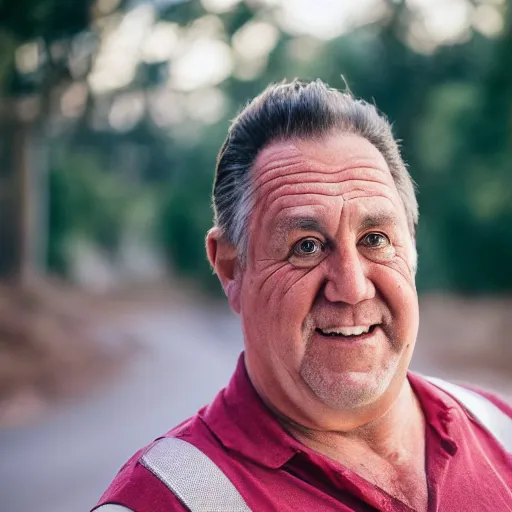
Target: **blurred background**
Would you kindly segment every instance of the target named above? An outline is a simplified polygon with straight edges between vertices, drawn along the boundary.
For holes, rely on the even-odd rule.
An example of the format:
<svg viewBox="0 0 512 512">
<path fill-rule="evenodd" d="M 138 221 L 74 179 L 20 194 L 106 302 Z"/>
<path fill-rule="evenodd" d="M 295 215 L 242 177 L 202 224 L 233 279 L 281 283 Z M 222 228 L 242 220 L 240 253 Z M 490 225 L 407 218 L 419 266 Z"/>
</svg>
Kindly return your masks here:
<svg viewBox="0 0 512 512">
<path fill-rule="evenodd" d="M 373 102 L 389 116 L 418 189 L 421 216 L 418 236 L 421 331 L 412 367 L 418 371 L 481 385 L 512 399 L 512 0 L 497 0 L 55 0 L 0 0 L 0 512 L 64 512 L 89 510 L 127 457 L 210 400 L 229 378 L 243 345 L 238 320 L 228 310 L 204 256 L 204 234 L 211 224 L 210 194 L 216 155 L 232 118 L 243 105 L 273 80 L 317 77 Z"/>
</svg>

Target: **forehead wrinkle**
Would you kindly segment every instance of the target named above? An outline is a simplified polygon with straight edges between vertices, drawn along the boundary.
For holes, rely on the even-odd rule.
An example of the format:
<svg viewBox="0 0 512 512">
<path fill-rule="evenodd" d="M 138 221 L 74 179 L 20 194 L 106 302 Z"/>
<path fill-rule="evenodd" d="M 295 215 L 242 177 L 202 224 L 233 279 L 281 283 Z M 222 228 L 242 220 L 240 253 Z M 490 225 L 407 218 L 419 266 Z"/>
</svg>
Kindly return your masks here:
<svg viewBox="0 0 512 512">
<path fill-rule="evenodd" d="M 298 209 L 313 212 L 320 209 L 324 210 L 326 205 L 314 203 L 305 203 L 296 204 L 285 206 L 280 207 L 280 212 L 287 210 L 294 209 Z M 306 199 L 306 196 L 315 195 L 313 194 L 299 194 L 301 198 Z M 311 214 L 306 213 L 305 215 L 309 215 L 314 218 L 315 213 Z"/>
<path fill-rule="evenodd" d="M 348 157 L 342 164 L 324 163 L 318 160 L 310 159 L 305 162 L 309 169 L 314 172 L 333 174 L 337 174 L 353 170 L 369 170 L 384 174 L 391 177 L 391 173 L 387 165 L 384 167 L 380 166 L 374 159 L 368 158 L 360 158 Z"/>
<path fill-rule="evenodd" d="M 277 180 L 283 180 L 286 182 L 282 184 L 285 185 L 291 183 L 289 182 L 294 182 L 292 178 L 305 174 L 309 172 L 308 170 L 301 170 L 294 172 L 283 175 L 281 173 L 277 172 L 274 173 L 275 175 L 265 180 L 261 177 L 254 181 L 255 185 L 253 189 L 255 193 L 260 191 L 261 189 L 269 187 L 271 184 Z M 303 180 L 298 183 L 296 182 L 294 183 L 299 185 L 305 183 L 309 183 L 313 181 Z"/>
<path fill-rule="evenodd" d="M 364 175 L 364 171 L 382 171 L 374 167 L 347 166 L 349 167 L 340 168 L 336 170 L 320 170 L 307 167 L 294 172 L 282 173 L 283 167 L 275 167 L 266 172 L 260 171 L 258 176 L 254 178 L 255 186 L 255 190 L 268 186 L 273 182 L 277 180 L 292 181 L 295 177 L 306 174 L 308 178 L 302 183 L 327 183 L 325 184 L 344 183 L 350 181 L 360 181 L 379 184 L 393 189 L 393 186 L 384 180 L 375 179 L 370 176 Z M 287 169 L 300 166 L 300 163 L 286 166 Z M 386 178 L 392 178 L 391 173 L 386 173 Z"/>
<path fill-rule="evenodd" d="M 364 195 L 356 196 L 357 197 L 344 198 L 345 202 L 351 202 L 358 199 L 372 199 L 376 198 L 385 199 L 389 201 L 393 206 L 393 208 L 397 208 L 393 201 L 391 197 L 385 194 L 376 194 L 368 195 L 366 190 Z"/>
<path fill-rule="evenodd" d="M 331 210 L 333 216 L 331 220 L 335 219 L 339 230 L 339 223 L 342 222 L 342 214 L 344 210 L 344 206 L 355 199 L 384 199 L 389 202 L 393 211 L 398 207 L 389 196 L 383 194 L 363 195 L 355 198 L 347 199 L 342 195 L 336 196 L 326 196 L 330 198 L 335 197 L 341 200 L 340 204 L 337 203 L 335 207 L 327 205 L 324 203 L 314 203 L 310 202 L 316 195 L 323 196 L 320 194 L 309 194 L 296 194 L 300 199 L 304 199 L 305 202 L 286 205 L 282 206 L 278 203 L 284 202 L 293 201 L 293 196 L 280 196 L 272 203 L 268 207 L 263 209 L 267 214 L 267 217 L 271 223 L 267 225 L 272 231 L 280 229 L 275 238 L 282 238 L 287 236 L 289 224 L 286 219 L 281 222 L 280 217 L 288 218 L 301 217 L 316 219 L 325 219 Z M 377 206 L 377 211 L 396 218 L 396 225 L 402 216 L 399 214 L 388 213 L 389 209 Z M 322 229 L 314 229 L 327 237 L 329 230 L 325 223 L 321 221 L 317 221 Z M 297 210 L 297 215 L 287 213 L 281 214 L 289 210 Z M 351 209 L 349 213 L 357 215 L 357 211 Z M 284 229 L 277 224 L 285 224 Z M 372 216 L 371 211 L 365 216 Z M 263 218 L 261 222 L 266 222 Z M 312 223 L 309 227 L 313 228 Z M 278 222 L 272 222 L 277 219 Z M 273 213 L 277 208 L 277 212 Z"/>
<path fill-rule="evenodd" d="M 255 170 L 257 171 L 257 175 L 254 181 L 261 181 L 264 176 L 277 174 L 277 176 L 281 175 L 281 172 L 288 169 L 301 166 L 303 163 L 301 159 L 297 158 L 284 158 L 277 160 L 272 160 L 264 165 L 257 167 L 255 165 Z M 288 173 L 284 174 L 288 176 Z"/>
<path fill-rule="evenodd" d="M 261 177 L 264 175 L 299 165 L 303 162 L 303 155 L 296 147 L 291 144 L 284 145 L 274 143 L 262 149 L 257 156 L 252 166 L 253 180 L 255 182 L 260 181 Z"/>
<path fill-rule="evenodd" d="M 390 192 L 393 196 L 397 194 L 396 185 L 385 161 L 386 168 L 376 159 L 350 155 L 347 162 L 334 166 L 332 162 L 325 163 L 308 155 L 308 159 L 297 147 L 290 143 L 286 144 L 280 143 L 265 147 L 258 156 L 254 166 L 253 191 L 255 204 L 263 200 L 262 208 L 260 214 L 274 208 L 274 204 L 281 198 L 292 201 L 303 195 L 332 198 L 339 197 L 345 201 L 365 197 L 370 191 L 374 192 L 370 197 L 384 197 L 394 204 L 386 192 Z M 344 193 L 343 189 L 351 185 L 360 186 L 355 190 L 348 190 Z M 356 193 L 357 197 L 348 197 Z M 300 205 L 291 205 L 291 209 Z M 371 189 L 363 190 L 365 186 Z"/>
<path fill-rule="evenodd" d="M 263 185 L 279 178 L 301 174 L 308 171 L 313 173 L 317 176 L 333 176 L 352 170 L 368 170 L 385 174 L 387 179 L 392 179 L 391 173 L 386 162 L 378 150 L 374 149 L 381 158 L 380 159 L 348 155 L 342 165 L 324 162 L 310 155 L 306 156 L 292 141 L 277 141 L 262 149 L 255 161 L 253 167 L 253 179 L 256 191 Z M 304 169 L 295 173 L 282 175 L 282 171 L 293 167 L 300 166 L 304 165 Z M 335 179 L 335 181 L 346 181 L 349 177 L 343 180 Z M 382 182 L 381 181 L 368 179 L 368 181 Z M 295 141 L 300 144 L 302 140 Z"/>
<path fill-rule="evenodd" d="M 372 168 L 350 168 L 340 171 L 333 172 L 311 171 L 307 168 L 282 175 L 282 168 L 273 170 L 270 177 L 260 173 L 254 182 L 252 191 L 256 203 L 260 197 L 265 196 L 265 190 L 270 188 L 267 194 L 272 201 L 275 194 L 281 195 L 283 187 L 301 187 L 307 185 L 321 187 L 332 185 L 340 187 L 350 183 L 362 185 L 372 184 L 387 188 L 392 193 L 397 193 L 395 182 L 387 183 L 372 176 L 361 176 L 360 173 L 350 171 L 373 171 L 376 169 Z M 329 196 L 341 195 L 342 191 L 337 190 L 334 192 L 330 193 L 314 191 L 310 193 L 317 193 Z M 386 176 L 393 180 L 389 172 Z"/>
<path fill-rule="evenodd" d="M 292 137 L 288 139 L 277 139 L 271 142 L 259 152 L 253 166 L 253 169 L 264 168 L 276 157 L 283 159 L 282 155 L 288 153 L 290 158 L 295 158 L 299 159 L 312 170 L 319 169 L 332 171 L 336 166 L 340 172 L 352 168 L 370 168 L 391 175 L 388 164 L 381 152 L 370 142 L 365 138 L 358 135 L 347 133 L 336 134 L 344 140 L 359 140 L 372 149 L 373 156 L 368 156 L 368 150 L 363 149 L 364 155 L 358 150 L 352 147 L 344 149 L 346 153 L 343 157 L 344 163 L 340 166 L 339 162 L 334 163 L 333 158 L 340 161 L 341 157 L 338 153 L 333 157 L 330 153 L 330 149 L 324 142 L 337 133 L 326 134 L 327 139 L 323 137 Z M 323 151 L 319 151 L 319 157 L 311 153 L 311 145 L 323 147 Z M 261 164 L 260 160 L 266 163 Z"/>
<path fill-rule="evenodd" d="M 281 206 L 277 203 L 284 201 L 289 201 L 293 200 L 293 196 L 279 196 L 278 199 L 265 210 L 268 214 L 272 225 L 277 226 L 278 224 L 287 223 L 286 218 L 292 219 L 295 217 L 301 217 L 315 219 L 320 219 L 326 217 L 326 210 L 336 210 L 335 217 L 341 216 L 345 204 L 353 203 L 354 199 L 384 199 L 390 203 L 392 210 L 378 206 L 371 209 L 376 211 L 375 215 L 371 211 L 365 214 L 366 217 L 379 216 L 382 221 L 386 216 L 388 221 L 394 220 L 393 224 L 398 225 L 402 215 L 394 213 L 397 206 L 389 196 L 383 194 L 363 195 L 357 197 L 346 199 L 344 195 L 334 196 L 326 196 L 330 198 L 337 197 L 343 201 L 334 209 L 326 204 L 310 202 L 315 195 L 323 196 L 325 195 L 309 193 L 307 194 L 295 194 L 307 202 L 292 204 Z M 298 210 L 296 215 L 287 213 L 281 214 L 288 210 Z M 272 210 L 276 208 L 279 210 L 272 216 Z M 272 223 L 276 218 L 279 223 Z M 281 218 L 285 219 L 281 222 Z"/>
<path fill-rule="evenodd" d="M 345 200 L 354 199 L 361 197 L 387 197 L 386 192 L 390 192 L 394 197 L 396 190 L 388 185 L 377 182 L 373 182 L 369 185 L 367 181 L 363 180 L 351 180 L 351 184 L 364 185 L 372 187 L 370 190 L 359 189 L 343 191 L 343 188 L 347 187 L 346 183 L 334 182 L 323 183 L 313 182 L 291 183 L 286 182 L 268 192 L 268 194 L 261 196 L 265 205 L 266 203 L 268 208 L 280 199 L 287 199 L 291 200 L 295 196 L 307 195 L 311 196 L 328 197 L 339 197 Z M 357 191 L 365 196 L 359 195 L 355 197 L 350 196 Z M 380 190 L 383 188 L 387 189 L 386 191 Z M 372 194 L 368 195 L 371 190 Z"/>
</svg>

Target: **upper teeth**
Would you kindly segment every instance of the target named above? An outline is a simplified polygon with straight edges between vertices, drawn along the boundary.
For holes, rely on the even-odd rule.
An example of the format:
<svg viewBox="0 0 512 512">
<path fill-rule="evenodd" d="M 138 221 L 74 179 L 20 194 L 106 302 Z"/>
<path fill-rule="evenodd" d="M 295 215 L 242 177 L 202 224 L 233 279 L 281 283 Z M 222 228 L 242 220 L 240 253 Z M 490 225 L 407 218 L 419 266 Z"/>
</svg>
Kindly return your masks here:
<svg viewBox="0 0 512 512">
<path fill-rule="evenodd" d="M 338 327 L 326 329 L 322 329 L 323 334 L 338 334 L 346 336 L 355 335 L 360 335 L 368 332 L 371 326 L 354 326 L 352 327 Z"/>
</svg>

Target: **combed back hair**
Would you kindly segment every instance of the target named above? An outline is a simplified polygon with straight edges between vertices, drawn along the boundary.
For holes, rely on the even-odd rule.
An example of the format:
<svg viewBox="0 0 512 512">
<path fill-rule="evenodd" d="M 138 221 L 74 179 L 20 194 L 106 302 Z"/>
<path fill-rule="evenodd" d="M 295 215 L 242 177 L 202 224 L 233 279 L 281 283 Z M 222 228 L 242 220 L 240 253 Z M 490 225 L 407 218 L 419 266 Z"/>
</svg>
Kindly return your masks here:
<svg viewBox="0 0 512 512">
<path fill-rule="evenodd" d="M 248 222 L 254 203 L 254 196 L 251 170 L 259 152 L 273 142 L 277 140 L 319 138 L 335 130 L 341 133 L 358 135 L 366 139 L 378 149 L 386 161 L 404 206 L 411 235 L 414 239 L 418 218 L 418 208 L 413 182 L 402 159 L 398 145 L 393 136 L 390 123 L 373 105 L 330 87 L 320 80 L 306 82 L 297 80 L 270 85 L 244 108 L 233 121 L 218 156 L 213 192 L 214 221 L 230 243 L 237 247 L 241 258 L 245 258 L 248 241 Z"/>
</svg>

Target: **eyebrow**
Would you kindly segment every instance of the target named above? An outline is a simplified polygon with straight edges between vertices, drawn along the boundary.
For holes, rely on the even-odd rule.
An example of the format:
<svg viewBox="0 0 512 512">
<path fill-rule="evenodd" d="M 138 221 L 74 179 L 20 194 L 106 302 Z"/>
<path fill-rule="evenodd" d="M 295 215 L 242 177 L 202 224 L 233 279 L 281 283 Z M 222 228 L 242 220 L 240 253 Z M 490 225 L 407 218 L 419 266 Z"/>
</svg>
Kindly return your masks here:
<svg viewBox="0 0 512 512">
<path fill-rule="evenodd" d="M 278 222 L 276 226 L 276 230 L 279 234 L 283 234 L 293 230 L 308 231 L 314 231 L 318 232 L 327 237 L 326 229 L 323 226 L 316 218 L 307 216 L 299 216 L 297 217 L 286 217 Z"/>
<path fill-rule="evenodd" d="M 377 227 L 391 225 L 397 225 L 399 222 L 399 218 L 394 214 L 381 212 L 383 213 L 371 213 L 366 215 L 362 220 L 360 225 L 362 229 L 376 228 Z"/>
<path fill-rule="evenodd" d="M 323 235 L 326 239 L 330 238 L 327 231 L 319 220 L 314 217 L 308 216 L 289 216 L 281 219 L 277 222 L 274 233 L 278 236 L 284 236 L 291 231 L 295 230 L 306 231 L 314 231 Z M 364 216 L 360 224 L 360 229 L 364 230 L 374 228 L 391 225 L 396 226 L 399 222 L 399 218 L 394 214 L 386 212 L 370 213 Z"/>
</svg>

